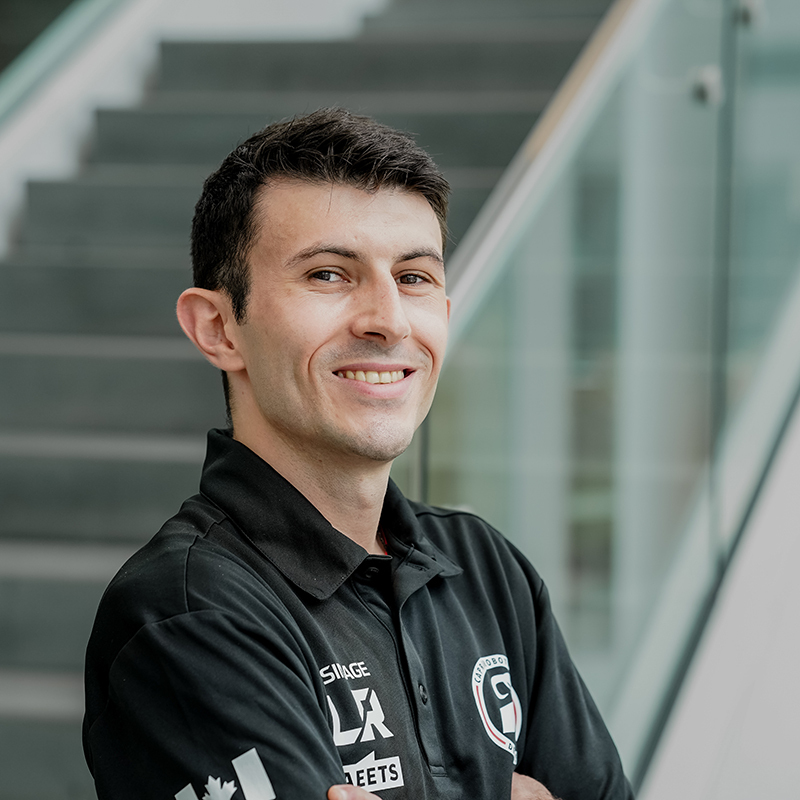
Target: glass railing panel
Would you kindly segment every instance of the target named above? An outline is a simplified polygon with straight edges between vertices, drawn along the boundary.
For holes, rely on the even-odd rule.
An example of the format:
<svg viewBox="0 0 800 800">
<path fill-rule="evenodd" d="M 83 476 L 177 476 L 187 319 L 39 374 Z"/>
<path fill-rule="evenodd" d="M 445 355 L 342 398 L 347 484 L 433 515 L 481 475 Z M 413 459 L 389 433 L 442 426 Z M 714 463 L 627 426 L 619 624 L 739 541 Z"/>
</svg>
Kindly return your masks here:
<svg viewBox="0 0 800 800">
<path fill-rule="evenodd" d="M 800 154 L 798 146 L 800 117 L 800 3 L 774 1 L 757 8 L 751 23 L 741 26 L 738 39 L 739 69 L 737 80 L 733 219 L 731 229 L 732 246 L 730 316 L 729 401 L 733 407 L 745 392 L 779 309 L 795 278 L 800 260 Z"/>
<path fill-rule="evenodd" d="M 748 497 L 741 489 L 756 480 L 767 459 L 780 426 L 796 390 L 800 366 L 796 319 L 800 319 L 800 150 L 797 139 L 800 128 L 800 5 L 794 0 L 774 0 L 748 7 L 737 36 L 738 72 L 736 81 L 730 265 L 727 378 L 727 431 L 724 446 L 732 454 L 720 476 L 722 539 L 727 546 L 734 540 Z"/>
<path fill-rule="evenodd" d="M 511 242 L 498 247 L 495 274 L 478 308 L 452 345 L 431 417 L 428 499 L 435 504 L 470 508 L 490 520 L 529 556 L 548 584 L 571 651 L 611 725 L 629 771 L 633 772 L 698 605 L 714 576 L 715 557 L 704 497 L 711 446 L 712 336 L 712 289 L 714 276 L 721 36 L 724 7 L 722 0 L 663 3 L 631 59 L 621 66 L 595 114 L 583 122 L 578 146 L 565 161 L 542 200 L 520 213 Z M 658 617 L 671 632 L 672 651 L 640 657 L 643 643 L 652 638 L 655 610 L 678 560 L 691 551 L 687 604 L 677 616 Z M 657 655 L 658 669 L 645 670 Z"/>
</svg>

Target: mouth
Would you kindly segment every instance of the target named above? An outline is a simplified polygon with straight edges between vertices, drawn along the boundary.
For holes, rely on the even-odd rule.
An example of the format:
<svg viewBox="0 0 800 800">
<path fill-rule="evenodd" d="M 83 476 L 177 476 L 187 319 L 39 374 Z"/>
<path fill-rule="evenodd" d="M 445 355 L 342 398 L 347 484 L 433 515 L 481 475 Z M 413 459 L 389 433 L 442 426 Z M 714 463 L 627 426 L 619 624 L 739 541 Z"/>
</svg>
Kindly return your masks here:
<svg viewBox="0 0 800 800">
<path fill-rule="evenodd" d="M 385 371 L 359 371 L 342 370 L 335 373 L 338 377 L 372 384 L 390 384 L 398 382 L 406 377 L 407 370 Z"/>
</svg>

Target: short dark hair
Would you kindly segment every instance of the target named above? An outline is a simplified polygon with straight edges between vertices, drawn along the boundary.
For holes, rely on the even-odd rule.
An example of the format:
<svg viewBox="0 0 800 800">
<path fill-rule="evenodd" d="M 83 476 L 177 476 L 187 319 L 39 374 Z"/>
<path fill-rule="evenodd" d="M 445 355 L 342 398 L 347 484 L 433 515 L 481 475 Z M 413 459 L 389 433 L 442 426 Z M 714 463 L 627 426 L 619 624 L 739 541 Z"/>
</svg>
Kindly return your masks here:
<svg viewBox="0 0 800 800">
<path fill-rule="evenodd" d="M 327 108 L 270 125 L 238 146 L 206 181 L 195 209 L 191 237 L 191 253 L 195 287 L 221 291 L 228 295 L 236 321 L 241 323 L 245 320 L 250 281 L 247 259 L 256 234 L 254 210 L 259 191 L 275 179 L 287 178 L 313 182 L 351 185 L 369 191 L 385 188 L 397 188 L 424 196 L 436 214 L 445 244 L 449 185 L 431 157 L 415 143 L 412 137 L 365 116 L 359 116 L 338 108 Z"/>
</svg>

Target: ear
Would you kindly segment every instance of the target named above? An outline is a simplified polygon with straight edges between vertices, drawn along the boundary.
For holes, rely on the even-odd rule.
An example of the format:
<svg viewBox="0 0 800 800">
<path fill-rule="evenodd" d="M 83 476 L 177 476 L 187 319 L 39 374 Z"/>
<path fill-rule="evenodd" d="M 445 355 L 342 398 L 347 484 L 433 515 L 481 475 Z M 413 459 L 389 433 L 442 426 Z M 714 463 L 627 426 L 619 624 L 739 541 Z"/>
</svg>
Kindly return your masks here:
<svg viewBox="0 0 800 800">
<path fill-rule="evenodd" d="M 451 312 L 451 300 L 449 296 L 446 299 L 447 315 L 447 319 L 448 323 L 449 323 Z"/>
<path fill-rule="evenodd" d="M 210 363 L 226 372 L 234 372 L 244 368 L 244 364 L 235 342 L 234 329 L 237 325 L 228 299 L 222 292 L 196 288 L 191 288 L 184 291 L 179 297 L 176 310 L 179 323 L 187 336 Z"/>
</svg>

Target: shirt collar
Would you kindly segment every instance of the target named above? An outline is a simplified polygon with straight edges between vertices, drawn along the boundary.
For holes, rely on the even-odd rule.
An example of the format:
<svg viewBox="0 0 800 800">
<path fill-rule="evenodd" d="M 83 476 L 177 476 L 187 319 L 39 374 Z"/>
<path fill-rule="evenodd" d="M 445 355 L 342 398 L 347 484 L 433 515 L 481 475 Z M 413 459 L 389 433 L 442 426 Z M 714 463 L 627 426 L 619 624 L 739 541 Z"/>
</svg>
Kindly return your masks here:
<svg viewBox="0 0 800 800">
<path fill-rule="evenodd" d="M 228 516 L 247 539 L 291 582 L 317 599 L 329 598 L 368 557 L 368 552 L 332 526 L 303 494 L 246 446 L 233 439 L 230 430 L 213 429 L 209 432 L 207 453 L 200 485 L 201 492 Z M 461 573 L 461 569 L 427 540 L 409 503 L 391 480 L 387 490 L 381 522 L 390 541 L 397 542 L 409 561 L 426 574 L 423 584 L 436 575 L 448 576 Z"/>
</svg>

